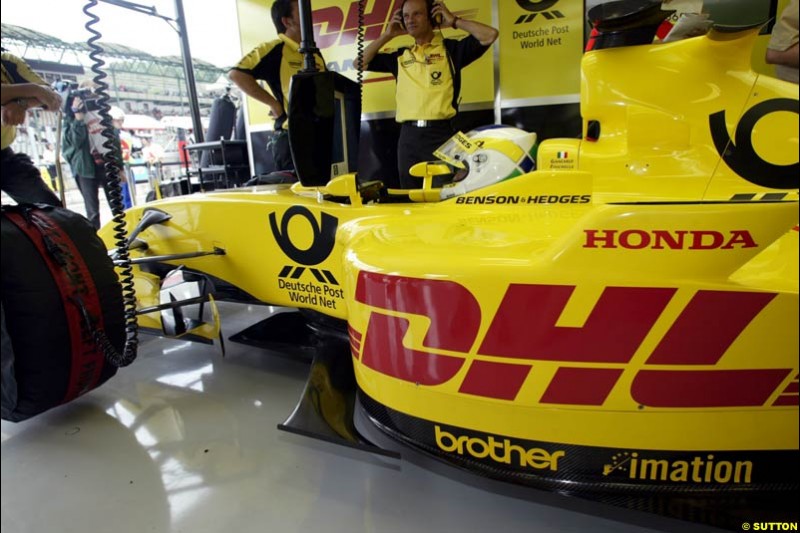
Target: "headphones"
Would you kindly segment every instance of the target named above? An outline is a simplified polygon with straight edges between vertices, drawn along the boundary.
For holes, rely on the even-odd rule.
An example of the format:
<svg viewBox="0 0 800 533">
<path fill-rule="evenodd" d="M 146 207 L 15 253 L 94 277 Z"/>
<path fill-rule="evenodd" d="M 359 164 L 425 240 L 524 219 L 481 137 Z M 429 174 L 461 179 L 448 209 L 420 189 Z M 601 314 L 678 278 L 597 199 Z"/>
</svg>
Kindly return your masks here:
<svg viewBox="0 0 800 533">
<path fill-rule="evenodd" d="M 428 20 L 432 28 L 442 25 L 441 17 L 434 18 L 432 14 L 432 10 L 434 6 L 434 0 L 426 0 L 426 8 L 428 15 Z M 403 1 L 400 7 L 401 13 L 401 24 L 403 29 L 407 29 L 403 15 L 403 9 L 407 1 L 408 0 L 403 0 Z"/>
</svg>

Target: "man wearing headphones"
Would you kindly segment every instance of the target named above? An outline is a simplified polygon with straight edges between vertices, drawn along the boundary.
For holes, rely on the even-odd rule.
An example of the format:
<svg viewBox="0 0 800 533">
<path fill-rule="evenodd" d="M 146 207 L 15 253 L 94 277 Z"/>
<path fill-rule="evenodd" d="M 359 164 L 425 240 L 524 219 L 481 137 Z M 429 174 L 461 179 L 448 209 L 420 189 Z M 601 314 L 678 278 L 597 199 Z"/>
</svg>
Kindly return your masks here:
<svg viewBox="0 0 800 533">
<path fill-rule="evenodd" d="M 277 39 L 260 44 L 234 66 L 229 73 L 229 79 L 248 95 L 269 107 L 272 115 L 276 118 L 274 126 L 275 133 L 270 145 L 275 164 L 275 170 L 294 170 L 286 130 L 288 126 L 287 116 L 289 87 L 291 77 L 303 68 L 303 57 L 299 50 L 301 35 L 298 4 L 297 0 L 274 0 L 271 9 L 271 16 L 278 35 Z M 316 67 L 321 71 L 326 70 L 323 58 L 318 53 L 315 57 Z M 265 80 L 272 94 L 261 87 L 257 80 Z"/>
<path fill-rule="evenodd" d="M 421 182 L 409 174 L 410 167 L 419 162 L 433 160 L 433 151 L 453 135 L 451 120 L 457 113 L 461 81 L 461 70 L 483 55 L 491 46 L 499 35 L 496 29 L 476 21 L 456 17 L 440 0 L 406 0 L 394 14 L 389 25 L 382 35 L 364 50 L 365 70 L 392 73 L 396 79 L 396 121 L 402 123 L 398 147 L 398 170 L 403 188 L 418 188 Z M 414 38 L 415 44 L 409 48 L 402 48 L 392 53 L 378 53 L 393 38 L 407 34 Z M 436 26 L 466 31 L 470 35 L 460 40 L 443 38 L 441 32 L 435 32 Z"/>
</svg>

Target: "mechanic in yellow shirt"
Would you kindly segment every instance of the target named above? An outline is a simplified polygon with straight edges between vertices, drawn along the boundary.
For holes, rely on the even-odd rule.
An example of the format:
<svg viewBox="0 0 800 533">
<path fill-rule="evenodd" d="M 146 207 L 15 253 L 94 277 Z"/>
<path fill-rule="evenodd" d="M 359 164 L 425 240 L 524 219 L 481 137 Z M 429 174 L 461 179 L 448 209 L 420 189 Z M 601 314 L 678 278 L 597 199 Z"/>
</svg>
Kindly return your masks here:
<svg viewBox="0 0 800 533">
<path fill-rule="evenodd" d="M 496 29 L 476 21 L 455 17 L 442 1 L 422 0 L 406 0 L 396 12 L 384 33 L 364 50 L 364 64 L 366 70 L 391 73 L 396 78 L 396 121 L 402 124 L 397 149 L 400 180 L 402 188 L 419 188 L 422 181 L 409 175 L 409 168 L 418 162 L 434 160 L 433 152 L 454 134 L 450 121 L 457 115 L 461 84 L 461 70 L 479 58 L 491 47 L 499 34 Z M 415 45 L 390 53 L 378 51 L 393 39 L 407 34 L 414 38 Z M 443 37 L 437 26 L 467 31 L 468 35 L 460 40 Z"/>
<path fill-rule="evenodd" d="M 278 35 L 277 39 L 260 44 L 244 57 L 229 71 L 229 79 L 239 87 L 244 93 L 269 107 L 276 120 L 274 126 L 275 136 L 272 142 L 272 154 L 275 161 L 275 170 L 294 170 L 286 130 L 288 126 L 287 115 L 290 78 L 303 68 L 304 57 L 299 51 L 299 43 L 301 36 L 298 4 L 297 0 L 276 0 L 271 6 L 271 15 Z M 319 71 L 325 71 L 325 64 L 321 55 L 317 54 L 314 60 Z M 269 88 L 268 92 L 257 81 L 264 80 Z"/>
</svg>

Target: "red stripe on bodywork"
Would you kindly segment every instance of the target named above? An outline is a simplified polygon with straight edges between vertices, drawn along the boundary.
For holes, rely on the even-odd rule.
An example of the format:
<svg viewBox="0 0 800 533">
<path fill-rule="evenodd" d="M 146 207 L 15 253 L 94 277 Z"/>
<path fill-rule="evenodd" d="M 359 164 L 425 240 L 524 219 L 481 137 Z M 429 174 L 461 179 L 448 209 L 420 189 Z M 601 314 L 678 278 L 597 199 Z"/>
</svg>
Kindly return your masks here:
<svg viewBox="0 0 800 533">
<path fill-rule="evenodd" d="M 773 406 L 799 406 L 798 398 L 799 399 L 798 395 L 782 395 L 777 398 L 773 404 Z"/>
<path fill-rule="evenodd" d="M 574 290 L 574 286 L 528 285 L 511 284 L 508 289 L 480 349 L 480 354 L 529 359 L 556 361 L 624 363 L 629 361 L 675 292 L 673 288 L 606 287 L 583 327 L 559 327 L 555 325 Z"/>
<path fill-rule="evenodd" d="M 348 331 L 351 337 L 359 341 L 361 340 L 362 336 L 362 334 L 358 331 L 348 324 Z"/>
<path fill-rule="evenodd" d="M 480 306 L 474 296 L 463 286 L 453 281 L 424 279 L 393 276 L 360 271 L 356 291 L 356 300 L 367 305 L 387 310 L 420 315 L 430 318 L 430 325 L 422 346 L 461 352 L 469 352 L 477 334 L 481 318 Z"/>
<path fill-rule="evenodd" d="M 480 396 L 508 400 L 514 400 L 531 369 L 530 365 L 517 365 L 476 360 L 472 363 L 458 392 Z"/>
<path fill-rule="evenodd" d="M 776 295 L 774 293 L 709 291 L 698 291 L 693 297 L 648 359 L 647 364 L 715 365 L 739 335 Z"/>
<path fill-rule="evenodd" d="M 446 356 L 410 349 L 401 344 L 408 328 L 408 319 L 372 313 L 365 337 L 362 359 L 363 364 L 383 374 L 407 381 L 423 385 L 437 385 L 447 382 L 459 371 L 465 360 L 461 358 Z"/>
<path fill-rule="evenodd" d="M 785 388 L 783 392 L 784 394 L 791 393 L 798 393 L 798 382 L 795 381 L 788 384 L 786 388 Z"/>
<path fill-rule="evenodd" d="M 750 370 L 714 370 L 702 371 L 642 370 L 636 376 L 631 387 L 631 393 L 634 400 L 643 405 L 653 407 L 715 407 L 760 406 L 764 404 L 792 369 L 752 369 Z"/>
<path fill-rule="evenodd" d="M 558 369 L 545 392 L 541 398 L 539 403 L 582 405 L 602 405 L 622 374 L 622 369 L 606 369 L 572 368 L 565 367 Z"/>
</svg>

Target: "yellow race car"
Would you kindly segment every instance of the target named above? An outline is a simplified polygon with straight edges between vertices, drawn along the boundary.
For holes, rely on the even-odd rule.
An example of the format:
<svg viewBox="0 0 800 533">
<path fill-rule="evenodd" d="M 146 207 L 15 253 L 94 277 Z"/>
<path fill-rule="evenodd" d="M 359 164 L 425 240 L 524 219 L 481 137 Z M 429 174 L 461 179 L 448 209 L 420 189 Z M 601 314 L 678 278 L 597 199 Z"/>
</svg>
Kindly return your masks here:
<svg viewBox="0 0 800 533">
<path fill-rule="evenodd" d="M 302 183 L 246 188 L 166 199 L 127 211 L 137 295 L 142 326 L 196 339 L 213 334 L 212 321 L 195 306 L 211 297 L 299 308 L 291 320 L 339 349 L 317 349 L 306 397 L 283 427 L 307 433 L 310 414 L 327 423 L 327 437 L 414 451 L 489 478 L 574 494 L 728 527 L 744 520 L 793 516 L 798 489 L 798 86 L 752 72 L 749 57 L 758 29 L 712 29 L 707 35 L 676 42 L 595 50 L 582 60 L 582 138 L 537 140 L 533 134 L 500 125 L 457 135 L 437 151 L 440 160 L 415 166 L 421 187 L 410 191 L 387 191 L 350 173 L 319 184 L 299 174 Z M 452 183 L 433 189 L 433 177 L 453 173 Z M 111 227 L 100 233 L 113 249 Z"/>
</svg>

